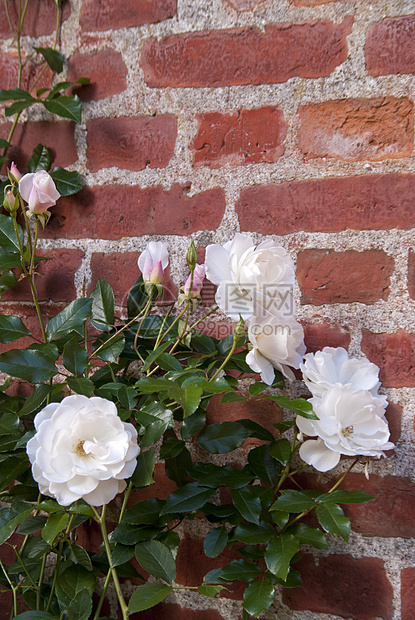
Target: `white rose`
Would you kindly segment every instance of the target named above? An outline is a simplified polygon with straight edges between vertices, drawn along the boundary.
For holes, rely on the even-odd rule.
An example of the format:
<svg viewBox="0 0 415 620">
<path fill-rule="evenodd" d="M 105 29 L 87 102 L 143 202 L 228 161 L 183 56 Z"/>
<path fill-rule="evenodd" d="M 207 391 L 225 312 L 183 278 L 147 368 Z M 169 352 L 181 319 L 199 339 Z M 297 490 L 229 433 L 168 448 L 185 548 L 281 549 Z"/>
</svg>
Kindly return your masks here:
<svg viewBox="0 0 415 620">
<path fill-rule="evenodd" d="M 145 282 L 149 282 L 153 284 L 161 284 L 163 280 L 163 273 L 169 262 L 169 255 L 166 246 L 161 242 L 156 242 L 152 241 L 147 244 L 146 250 L 142 252 L 138 260 L 138 266 L 143 275 L 143 279 Z"/>
<path fill-rule="evenodd" d="M 379 458 L 384 455 L 383 451 L 391 449 L 395 446 L 388 441 L 390 436 L 388 425 L 385 419 L 383 406 L 380 400 L 376 398 L 367 390 L 356 390 L 352 384 L 345 385 L 338 383 L 326 391 L 321 398 L 314 398 L 310 400 L 318 420 L 311 420 L 298 416 L 296 421 L 299 429 L 304 435 L 319 437 L 315 440 L 306 440 L 300 448 L 300 457 L 319 471 L 324 472 L 330 470 L 338 464 L 341 455 L 352 456 L 362 455 L 375 457 Z"/>
<path fill-rule="evenodd" d="M 32 474 L 43 494 L 55 497 L 59 504 L 66 506 L 81 498 L 93 506 L 100 506 L 109 502 L 126 487 L 125 479 L 132 475 L 136 466 L 136 458 L 140 450 L 137 444 L 137 433 L 132 424 L 123 422 L 119 418 L 115 404 L 105 399 L 97 397 L 88 398 L 81 395 L 73 395 L 63 399 L 61 403 L 50 404 L 37 414 L 34 421 L 37 434 L 27 443 L 27 451 L 32 467 Z"/>
<path fill-rule="evenodd" d="M 294 312 L 293 289 L 295 278 L 295 273 L 293 261 L 284 249 L 271 240 L 264 241 L 255 247 L 251 237 L 237 234 L 234 239 L 223 246 L 215 244 L 207 246 L 205 262 L 207 278 L 218 287 L 215 298 L 218 305 L 231 319 L 238 321 L 240 314 L 245 321 L 255 313 L 257 304 L 273 315 L 292 316 Z"/>
<path fill-rule="evenodd" d="M 347 351 L 343 348 L 326 347 L 321 351 L 305 355 L 305 361 L 300 366 L 306 384 L 314 397 L 320 397 L 331 387 L 337 383 L 350 384 L 357 390 L 368 390 L 373 396 L 381 401 L 384 407 L 388 406 L 386 396 L 378 394 L 378 390 L 381 384 L 378 379 L 379 369 L 376 365 L 365 359 L 350 359 Z"/>
<path fill-rule="evenodd" d="M 298 368 L 305 352 L 303 327 L 292 318 L 284 322 L 277 317 L 270 315 L 265 316 L 261 315 L 253 317 L 247 322 L 249 340 L 253 346 L 252 350 L 246 355 L 246 361 L 252 370 L 261 374 L 262 381 L 270 386 L 274 382 L 274 369 L 281 371 L 288 379 L 295 379 L 294 375 L 289 367 Z"/>
<path fill-rule="evenodd" d="M 28 203 L 28 207 L 31 212 L 35 214 L 40 214 L 45 212 L 49 207 L 53 206 L 60 197 L 60 195 L 51 176 L 46 171 L 42 170 L 35 173 L 28 173 L 21 178 L 18 184 L 20 193 L 23 199 Z"/>
</svg>

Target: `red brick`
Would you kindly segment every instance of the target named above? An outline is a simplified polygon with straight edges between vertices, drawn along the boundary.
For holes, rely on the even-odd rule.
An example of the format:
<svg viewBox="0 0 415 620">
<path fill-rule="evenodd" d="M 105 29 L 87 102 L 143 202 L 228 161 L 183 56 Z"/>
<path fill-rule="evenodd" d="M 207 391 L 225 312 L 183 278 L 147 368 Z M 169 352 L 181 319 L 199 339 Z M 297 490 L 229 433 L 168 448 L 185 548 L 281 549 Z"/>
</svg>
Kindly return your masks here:
<svg viewBox="0 0 415 620">
<path fill-rule="evenodd" d="M 167 166 L 173 156 L 177 134 L 177 118 L 172 114 L 162 114 L 155 116 L 144 116 L 132 118 L 101 118 L 93 119 L 87 122 L 87 160 L 89 171 L 94 172 L 102 168 L 116 166 L 120 168 L 131 170 L 143 170 L 147 165 L 151 168 L 163 168 Z"/>
<path fill-rule="evenodd" d="M 299 109 L 300 124 L 298 132 L 298 146 L 306 158 L 337 158 L 350 161 L 370 160 L 375 161 L 391 158 L 400 158 L 410 156 L 413 150 L 414 137 L 413 122 L 413 103 L 406 98 L 385 97 L 376 99 L 348 99 L 308 105 Z"/>
<path fill-rule="evenodd" d="M 283 144 L 286 133 L 286 127 L 281 110 L 273 105 L 263 108 L 225 113 L 216 112 L 197 115 L 200 124 L 197 135 L 193 144 L 195 165 L 207 165 L 215 168 L 226 164 L 237 165 L 262 162 L 273 162 L 283 155 L 285 148 Z"/>
<path fill-rule="evenodd" d="M 155 466 L 153 475 L 154 483 L 153 485 L 137 490 L 132 491 L 129 499 L 128 506 L 132 506 L 139 502 L 154 498 L 163 499 L 161 500 L 167 499 L 171 493 L 177 490 L 177 486 L 175 482 L 168 478 L 165 472 L 165 468 L 164 463 L 157 463 Z"/>
<path fill-rule="evenodd" d="M 296 24 L 287 23 L 267 25 L 263 33 L 255 27 L 177 34 L 158 41 L 154 38 L 148 39 L 144 44 L 141 60 L 145 80 L 150 87 L 162 87 L 166 86 L 181 87 L 217 87 L 227 85 L 235 85 L 285 82 L 293 76 L 314 78 L 328 75 L 347 58 L 348 51 L 346 37 L 350 32 L 353 19 L 347 18 L 339 26 L 324 20 L 315 22 Z"/>
<path fill-rule="evenodd" d="M 315 232 L 334 232 L 348 229 L 361 230 L 370 229 L 375 230 L 396 228 L 401 229 L 412 229 L 415 225 L 415 175 L 386 174 L 328 178 L 286 182 L 280 184 L 256 185 L 244 189 L 237 204 L 237 210 L 242 231 L 252 231 L 263 234 L 276 234 L 283 235 L 298 231 Z"/>
<path fill-rule="evenodd" d="M 307 348 L 307 352 L 316 352 L 326 346 L 335 347 L 342 347 L 348 349 L 351 340 L 350 333 L 347 329 L 323 323 L 309 324 L 303 324 L 305 344 Z"/>
<path fill-rule="evenodd" d="M 348 555 L 333 555 L 326 557 L 315 558 L 307 553 L 295 566 L 302 574 L 304 583 L 301 588 L 283 589 L 283 602 L 293 609 L 310 611 L 337 615 L 354 620 L 392 620 L 393 608 L 393 587 L 387 578 L 383 560 L 378 558 L 366 557 L 355 559 Z"/>
<path fill-rule="evenodd" d="M 380 372 L 379 377 L 385 387 L 415 387 L 415 374 L 414 370 L 415 362 L 415 334 L 406 332 L 400 329 L 392 333 L 374 333 L 363 328 L 361 346 L 362 350 L 371 361 L 380 367 Z"/>
<path fill-rule="evenodd" d="M 40 143 L 44 144 L 50 151 L 52 158 L 52 165 L 65 167 L 72 164 L 77 161 L 78 157 L 74 136 L 74 131 L 75 123 L 71 121 L 40 121 L 38 122 L 29 122 L 22 125 L 17 125 L 12 142 L 12 147 L 8 153 L 9 160 L 14 161 L 23 174 L 27 169 L 28 161 L 32 154 L 33 149 Z M 11 123 L 4 123 L 0 125 L 0 138 L 7 138 L 11 127 Z"/>
<path fill-rule="evenodd" d="M 329 3 L 337 1 L 338 0 L 293 0 L 295 6 L 300 6 L 298 7 L 305 6 L 315 6 Z"/>
<path fill-rule="evenodd" d="M 238 401 L 231 403 L 219 403 L 223 395 L 215 395 L 210 400 L 207 409 L 207 424 L 211 424 L 226 421 L 236 421 L 240 419 L 249 419 L 261 425 L 276 435 L 277 432 L 273 424 L 282 421 L 283 417 L 283 411 L 275 402 L 260 400 L 259 398 L 253 397 L 246 401 Z M 262 442 L 254 438 L 248 438 L 243 446 L 253 445 L 257 445 Z"/>
<path fill-rule="evenodd" d="M 145 611 L 135 613 L 128 617 L 132 620 L 153 620 L 156 618 L 159 620 L 222 620 L 223 617 L 216 611 L 212 610 L 195 610 L 182 608 L 177 604 L 165 604 L 161 603 Z"/>
<path fill-rule="evenodd" d="M 255 9 L 261 4 L 267 0 L 226 0 L 226 1 L 230 7 L 238 11 L 250 11 Z"/>
<path fill-rule="evenodd" d="M 415 15 L 401 16 L 403 17 L 387 18 L 368 27 L 365 50 L 366 60 L 366 66 L 370 75 L 375 76 L 390 74 L 406 74 L 415 73 L 415 49 L 413 43 L 415 35 Z"/>
<path fill-rule="evenodd" d="M 126 82 L 127 68 L 120 53 L 110 49 L 104 49 L 97 52 L 86 54 L 76 54 L 71 57 L 68 62 L 68 73 L 67 77 L 68 81 L 75 81 L 81 77 L 87 77 L 91 80 L 90 84 L 74 88 L 73 93 L 78 94 L 82 101 L 87 101 L 100 99 L 121 93 L 125 90 L 127 86 Z"/>
<path fill-rule="evenodd" d="M 399 403 L 390 402 L 386 410 L 386 418 L 388 422 L 389 426 L 390 434 L 390 441 L 396 443 L 400 439 L 401 435 L 401 427 L 403 408 Z M 388 455 L 393 453 L 393 451 L 387 452 Z"/>
<path fill-rule="evenodd" d="M 44 87 L 49 89 L 52 84 L 52 71 L 47 67 L 43 74 L 43 66 L 35 64 L 29 61 L 25 65 L 22 72 L 22 78 L 21 87 L 26 90 L 29 90 L 38 76 L 40 81 L 35 85 L 37 89 Z M 0 79 L 2 86 L 5 90 L 17 87 L 18 81 L 18 57 L 16 52 L 8 54 L 0 54 Z M 1 102 L 1 108 L 9 107 L 12 102 Z"/>
<path fill-rule="evenodd" d="M 128 5 L 122 0 L 102 0 L 98 3 L 94 0 L 84 0 L 81 11 L 80 20 L 81 29 L 84 31 L 100 31 L 138 26 L 147 23 L 156 23 L 172 17 L 176 14 L 176 0 L 129 0 Z"/>
<path fill-rule="evenodd" d="M 43 234 L 50 238 L 94 238 L 117 239 L 124 237 L 158 234 L 187 235 L 199 230 L 215 230 L 221 222 L 225 208 L 225 194 L 220 187 L 189 197 L 190 185 L 177 185 L 166 191 L 161 186 L 142 188 L 138 186 L 99 186 L 84 189 L 74 196 L 60 199 L 52 211 L 52 217 Z"/>
<path fill-rule="evenodd" d="M 24 20 L 22 34 L 34 37 L 51 34 L 56 30 L 56 3 L 52 0 L 30 0 Z M 11 38 L 13 34 L 10 29 L 6 14 L 4 2 L 0 6 L 0 36 L 4 38 Z M 8 2 L 11 21 L 14 29 L 16 29 L 18 18 L 18 12 L 19 0 L 9 0 Z M 62 3 L 62 10 L 61 21 L 65 21 L 70 16 L 71 12 L 70 2 L 67 0 Z"/>
<path fill-rule="evenodd" d="M 68 302 L 73 300 L 76 296 L 76 291 L 74 283 L 74 276 L 76 271 L 80 268 L 82 259 L 84 255 L 83 251 L 79 249 L 55 249 L 53 250 L 38 250 L 39 256 L 43 256 L 53 259 L 39 262 L 36 271 L 39 275 L 35 277 L 35 283 L 39 301 Z M 2 300 L 21 301 L 32 301 L 32 296 L 29 281 L 25 278 L 19 282 L 14 288 L 2 294 Z"/>
<path fill-rule="evenodd" d="M 410 567 L 408 568 L 404 568 L 401 572 L 401 620 L 413 620 L 415 617 L 415 568 Z"/>
<path fill-rule="evenodd" d="M 39 320 L 35 309 L 34 304 L 5 302 L 3 297 L 0 306 L 1 314 L 19 316 L 35 338 L 42 341 L 42 333 L 40 327 Z M 25 337 L 7 344 L 0 343 L 0 353 L 11 349 L 19 349 L 27 347 L 33 343 L 33 339 L 29 337 Z M 64 307 L 60 304 L 56 305 L 52 305 L 41 303 L 40 306 L 44 324 L 46 324 L 49 317 L 58 313 Z M 31 387 L 30 394 L 33 389 Z"/>
<path fill-rule="evenodd" d="M 360 302 L 371 305 L 380 299 L 388 299 L 390 279 L 394 269 L 394 260 L 382 250 L 369 250 L 360 252 L 353 250 L 338 252 L 330 250 L 323 250 L 308 249 L 298 253 L 297 272 L 297 278 L 302 292 L 301 303 L 319 305 L 334 303 Z"/>
<path fill-rule="evenodd" d="M 410 248 L 408 258 L 408 288 L 409 296 L 413 299 L 415 299 L 415 252 Z"/>
<path fill-rule="evenodd" d="M 92 253 L 91 261 L 92 279 L 89 291 L 90 294 L 98 279 L 101 278 L 109 282 L 113 288 L 116 304 L 126 306 L 127 302 L 128 292 L 140 274 L 137 262 L 139 256 L 139 252 L 113 253 Z M 163 297 L 165 301 L 175 299 L 177 288 L 169 276 L 168 267 L 165 272 L 165 277 L 163 283 L 164 293 Z"/>
</svg>

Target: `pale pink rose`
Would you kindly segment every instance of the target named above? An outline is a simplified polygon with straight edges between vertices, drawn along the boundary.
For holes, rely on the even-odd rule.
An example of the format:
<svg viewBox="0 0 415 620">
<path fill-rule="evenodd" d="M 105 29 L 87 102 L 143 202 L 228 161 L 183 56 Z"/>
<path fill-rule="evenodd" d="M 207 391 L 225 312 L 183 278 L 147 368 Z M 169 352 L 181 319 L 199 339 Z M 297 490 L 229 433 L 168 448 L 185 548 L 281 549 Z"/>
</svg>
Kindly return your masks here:
<svg viewBox="0 0 415 620">
<path fill-rule="evenodd" d="M 148 243 L 145 251 L 140 256 L 138 260 L 138 266 L 142 273 L 144 282 L 149 282 L 153 284 L 161 284 L 163 280 L 163 273 L 169 262 L 169 257 L 167 247 L 161 242 L 152 242 L 154 241 Z"/>
<path fill-rule="evenodd" d="M 184 286 L 184 292 L 186 296 L 196 297 L 200 295 L 205 275 L 205 265 L 196 264 L 193 274 L 193 283 L 191 282 L 192 278 L 191 273 L 189 276 Z M 191 283 L 192 284 L 192 288 L 190 292 Z"/>
<path fill-rule="evenodd" d="M 31 212 L 35 214 L 40 214 L 45 212 L 49 207 L 53 206 L 60 197 L 60 195 L 51 176 L 46 171 L 42 170 L 35 173 L 29 173 L 23 176 L 19 182 L 19 191 L 23 199 L 28 203 L 28 207 Z"/>
<path fill-rule="evenodd" d="M 10 171 L 13 176 L 16 180 L 17 181 L 21 181 L 19 180 L 23 177 L 22 176 L 20 172 L 14 163 L 15 162 L 12 162 L 10 167 Z"/>
</svg>

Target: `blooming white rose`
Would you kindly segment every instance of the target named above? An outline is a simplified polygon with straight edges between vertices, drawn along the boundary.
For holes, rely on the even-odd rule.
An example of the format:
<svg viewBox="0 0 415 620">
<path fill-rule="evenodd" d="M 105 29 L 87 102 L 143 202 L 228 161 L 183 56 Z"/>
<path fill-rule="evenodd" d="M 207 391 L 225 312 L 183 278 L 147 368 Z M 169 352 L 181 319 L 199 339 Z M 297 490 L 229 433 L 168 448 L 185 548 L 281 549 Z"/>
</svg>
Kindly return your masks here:
<svg viewBox="0 0 415 620">
<path fill-rule="evenodd" d="M 321 398 L 309 399 L 319 420 L 312 420 L 297 416 L 297 426 L 303 434 L 312 437 L 317 435 L 318 439 L 306 440 L 300 447 L 300 457 L 319 471 L 324 472 L 330 470 L 338 464 L 341 455 L 353 456 L 362 455 L 375 457 L 379 458 L 384 455 L 384 450 L 392 449 L 395 445 L 389 442 L 390 433 L 381 401 L 368 390 L 356 390 L 352 384 L 345 385 L 337 383 L 326 391 Z"/>
<path fill-rule="evenodd" d="M 314 397 L 320 397 L 331 387 L 337 383 L 350 384 L 357 390 L 368 390 L 373 396 L 381 401 L 384 407 L 388 406 L 386 396 L 378 394 L 378 390 L 381 384 L 378 379 L 379 367 L 365 359 L 350 359 L 347 351 L 343 348 L 326 347 L 321 351 L 305 355 L 305 361 L 300 366 L 306 384 Z"/>
<path fill-rule="evenodd" d="M 20 193 L 23 199 L 28 203 L 28 207 L 31 212 L 35 214 L 39 214 L 43 213 L 50 207 L 56 204 L 56 201 L 60 198 L 60 194 L 57 190 L 54 182 L 51 176 L 44 170 L 33 173 L 28 173 L 21 178 L 18 184 Z"/>
<path fill-rule="evenodd" d="M 34 421 L 36 433 L 27 444 L 27 451 L 32 467 L 32 474 L 43 494 L 55 497 L 59 504 L 66 506 L 81 498 L 91 505 L 100 506 L 109 502 L 126 487 L 125 479 L 132 475 L 136 466 L 136 458 L 140 450 L 137 444 L 137 432 L 132 424 L 123 422 L 118 416 L 115 404 L 105 399 L 97 397 L 88 398 L 81 395 L 74 395 L 64 398 L 62 402 L 49 404 L 37 414 Z"/>
<path fill-rule="evenodd" d="M 153 284 L 161 284 L 163 280 L 163 275 L 164 269 L 169 265 L 169 255 L 166 246 L 161 242 L 156 242 L 152 241 L 147 244 L 146 250 L 142 252 L 138 260 L 138 266 L 143 275 L 143 279 L 145 282 L 149 282 Z"/>
<path fill-rule="evenodd" d="M 278 317 L 270 315 L 263 316 L 261 312 L 259 316 L 253 317 L 247 322 L 249 340 L 253 346 L 246 356 L 246 362 L 254 372 L 260 373 L 263 382 L 269 385 L 273 383 L 275 374 L 273 369 L 279 369 L 288 379 L 294 379 L 295 377 L 290 367 L 298 369 L 306 349 L 304 343 L 304 334 L 302 326 L 293 319 L 283 322 Z"/>
<path fill-rule="evenodd" d="M 257 304 L 272 314 L 294 315 L 293 289 L 295 278 L 294 263 L 286 251 L 271 240 L 264 241 L 255 247 L 252 238 L 245 235 L 237 234 L 234 239 L 223 246 L 215 244 L 207 246 L 205 262 L 207 278 L 218 287 L 215 298 L 218 305 L 231 319 L 238 321 L 240 315 L 246 320 L 255 313 Z"/>
</svg>

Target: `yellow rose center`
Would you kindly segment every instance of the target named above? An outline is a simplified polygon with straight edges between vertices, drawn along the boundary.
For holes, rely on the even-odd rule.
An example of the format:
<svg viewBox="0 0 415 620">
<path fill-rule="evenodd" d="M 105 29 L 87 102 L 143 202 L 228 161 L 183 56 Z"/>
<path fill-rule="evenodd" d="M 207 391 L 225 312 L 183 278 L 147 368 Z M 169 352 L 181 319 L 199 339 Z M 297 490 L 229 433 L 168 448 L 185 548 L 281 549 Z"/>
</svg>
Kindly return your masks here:
<svg viewBox="0 0 415 620">
<path fill-rule="evenodd" d="M 78 443 L 76 446 L 75 451 L 81 456 L 86 456 L 86 453 L 83 448 L 85 441 L 81 440 L 80 439 Z"/>
</svg>

